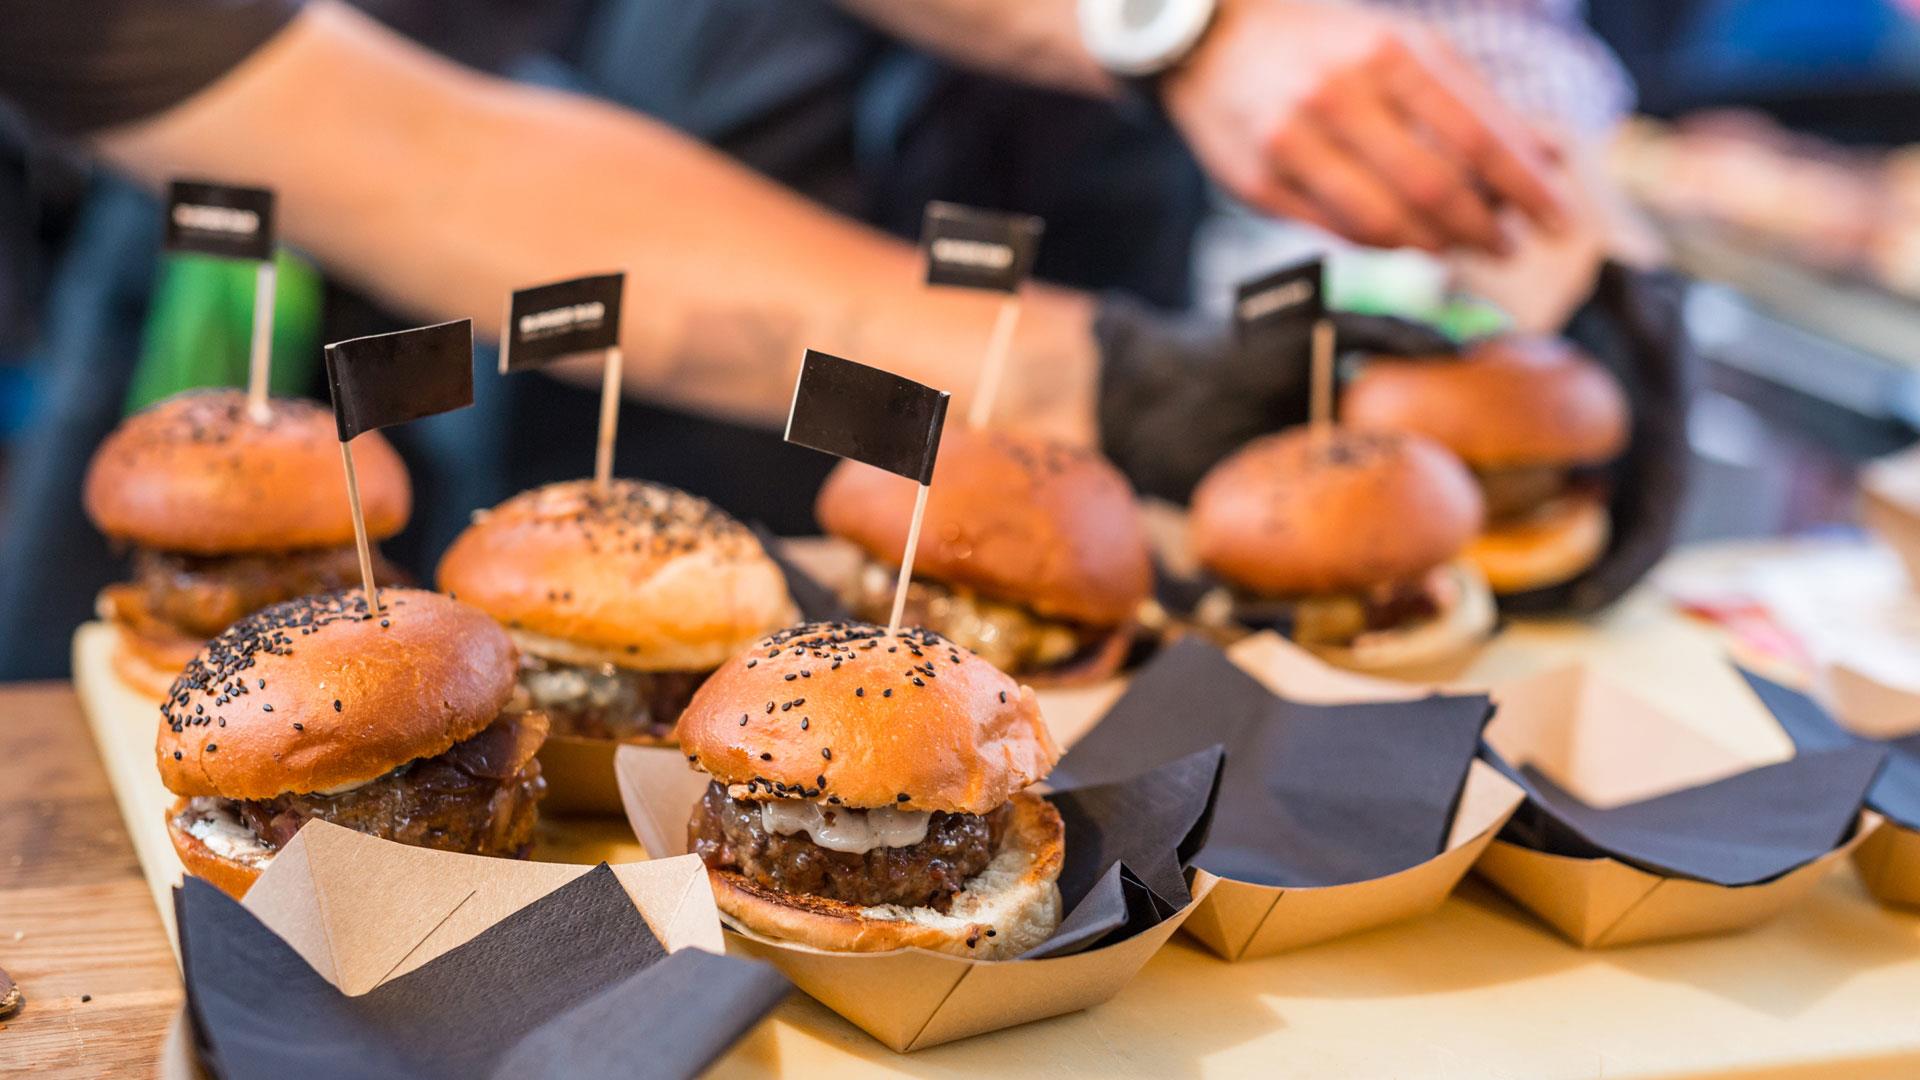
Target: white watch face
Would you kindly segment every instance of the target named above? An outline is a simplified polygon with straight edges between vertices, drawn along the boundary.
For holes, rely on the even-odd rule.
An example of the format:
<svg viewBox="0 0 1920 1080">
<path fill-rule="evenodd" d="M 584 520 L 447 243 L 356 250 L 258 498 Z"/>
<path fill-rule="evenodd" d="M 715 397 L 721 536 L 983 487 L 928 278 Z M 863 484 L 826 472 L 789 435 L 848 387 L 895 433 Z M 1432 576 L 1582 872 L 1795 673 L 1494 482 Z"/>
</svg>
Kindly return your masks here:
<svg viewBox="0 0 1920 1080">
<path fill-rule="evenodd" d="M 1200 39 L 1213 15 L 1217 0 L 1080 0 L 1078 10 L 1081 32 L 1090 53 L 1107 69 L 1122 76 L 1152 75 L 1172 66 L 1185 56 Z"/>
</svg>

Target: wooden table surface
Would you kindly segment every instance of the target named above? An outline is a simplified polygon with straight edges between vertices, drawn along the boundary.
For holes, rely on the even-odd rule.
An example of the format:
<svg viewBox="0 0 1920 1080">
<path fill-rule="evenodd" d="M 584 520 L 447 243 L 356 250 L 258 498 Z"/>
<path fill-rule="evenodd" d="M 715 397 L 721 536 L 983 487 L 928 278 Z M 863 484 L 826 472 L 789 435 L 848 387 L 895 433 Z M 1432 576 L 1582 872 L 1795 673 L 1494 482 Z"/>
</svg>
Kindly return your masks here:
<svg viewBox="0 0 1920 1080">
<path fill-rule="evenodd" d="M 71 687 L 63 683 L 0 687 L 0 964 L 22 988 L 27 1000 L 21 1012 L 0 1023 L 0 1074 L 52 1078 L 150 1075 L 183 993 L 174 960 Z"/>
</svg>

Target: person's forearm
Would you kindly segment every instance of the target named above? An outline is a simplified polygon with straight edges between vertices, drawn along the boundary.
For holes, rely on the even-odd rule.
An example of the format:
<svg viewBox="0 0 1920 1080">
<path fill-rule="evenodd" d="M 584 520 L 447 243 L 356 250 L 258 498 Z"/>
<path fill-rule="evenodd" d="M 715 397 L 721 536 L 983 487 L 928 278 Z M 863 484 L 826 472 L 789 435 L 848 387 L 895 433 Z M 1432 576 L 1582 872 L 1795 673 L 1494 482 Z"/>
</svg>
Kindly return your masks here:
<svg viewBox="0 0 1920 1080">
<path fill-rule="evenodd" d="M 926 291 L 914 248 L 831 214 L 664 127 L 600 102 L 489 79 L 430 56 L 347 9 L 319 5 L 237 71 L 170 113 L 99 140 L 106 157 L 153 184 L 185 173 L 270 184 L 280 195 L 282 233 L 340 277 L 421 318 L 473 317 L 481 335 L 495 336 L 509 289 L 577 273 L 623 268 L 629 273 L 624 338 L 629 389 L 646 398 L 767 425 L 783 418 L 802 348 L 818 348 L 883 366 L 968 398 L 993 317 L 989 301 Z M 1086 297 L 1037 286 L 1030 294 L 996 420 L 1083 440 L 1091 438 L 1096 364 Z"/>
<path fill-rule="evenodd" d="M 1030 83 L 1095 96 L 1109 96 L 1116 90 L 1113 81 L 1086 49 L 1079 34 L 1075 0 L 920 0 L 906 4 L 893 0 L 840 0 L 841 6 L 893 34 L 961 64 Z"/>
</svg>

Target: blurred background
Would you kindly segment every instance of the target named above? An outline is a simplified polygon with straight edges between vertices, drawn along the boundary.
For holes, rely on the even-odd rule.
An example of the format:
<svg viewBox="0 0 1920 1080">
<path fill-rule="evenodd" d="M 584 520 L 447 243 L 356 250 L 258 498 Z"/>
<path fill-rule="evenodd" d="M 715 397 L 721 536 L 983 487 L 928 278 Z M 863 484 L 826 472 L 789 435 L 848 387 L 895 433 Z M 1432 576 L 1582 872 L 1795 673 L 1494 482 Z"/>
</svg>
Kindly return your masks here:
<svg viewBox="0 0 1920 1080">
<path fill-rule="evenodd" d="M 1685 327 L 1707 364 L 1704 390 L 1690 407 L 1693 484 L 1682 540 L 1783 535 L 1853 527 L 1855 473 L 1861 463 L 1909 445 L 1920 422 L 1920 0 L 1599 0 L 1586 15 L 1637 86 L 1636 114 L 1607 141 L 1606 170 L 1657 227 L 1689 281 Z M 0 112 L 0 497 L 0 529 L 43 506 L 75 503 L 71 471 L 36 469 L 35 462 L 86 454 L 110 419 L 184 386 L 243 382 L 251 269 L 161 254 L 158 203 Z M 475 67 L 632 103 L 646 96 L 645 75 L 622 64 L 617 46 L 632 4 L 587 1 L 526 5 L 494 0 L 462 6 L 457 20 L 434 4 L 362 4 L 401 31 Z M 452 507 L 483 506 L 547 476 L 518 474 L 511 465 L 529 455 L 487 432 L 519 432 L 520 442 L 554 437 L 529 421 L 589 393 L 554 382 L 501 401 L 483 397 L 468 417 L 397 433 L 419 481 Z M 375 298 L 344 289 L 291 250 L 280 257 L 275 391 L 325 397 L 318 379 L 320 343 L 403 325 Z M 664 410 L 635 407 L 621 431 L 651 431 L 650 445 L 685 448 L 622 469 L 705 491 L 725 440 L 773 444 L 771 433 L 721 432 Z M 1197 246 L 1190 298 L 1184 283 L 1160 289 L 1162 303 L 1222 301 L 1221 281 L 1313 240 L 1243 224 L 1228 226 L 1229 241 Z M 465 514 L 423 512 L 389 551 L 402 566 L 425 567 Z M 1353 257 L 1335 268 L 1362 291 L 1423 279 L 1417 256 Z M 33 659 L 0 642 L 0 674 L 53 675 L 73 613 L 61 612 L 45 631 L 58 641 Z M 788 533 L 807 530 L 804 498 L 730 507 Z M 494 455 L 506 468 L 431 467 L 452 455 Z M 589 457 L 590 432 L 562 435 L 576 460 Z"/>
</svg>

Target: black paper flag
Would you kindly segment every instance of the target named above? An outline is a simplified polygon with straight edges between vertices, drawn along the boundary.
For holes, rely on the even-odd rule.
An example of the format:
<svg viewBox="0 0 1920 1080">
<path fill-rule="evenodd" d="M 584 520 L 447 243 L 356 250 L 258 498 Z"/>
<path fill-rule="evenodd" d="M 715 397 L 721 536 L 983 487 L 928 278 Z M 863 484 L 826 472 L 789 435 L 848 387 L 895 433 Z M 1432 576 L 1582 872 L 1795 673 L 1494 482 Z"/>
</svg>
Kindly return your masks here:
<svg viewBox="0 0 1920 1080">
<path fill-rule="evenodd" d="M 174 894 L 190 1016 L 203 1062 L 222 1080 L 318 1080 L 322 1078 L 693 1077 L 706 1068 L 784 996 L 788 983 L 768 965 L 688 949 L 667 955 L 609 869 L 603 865 L 515 913 L 449 953 L 355 998 L 341 994 L 250 912 L 203 881 L 189 876 Z"/>
<path fill-rule="evenodd" d="M 1920 734 L 1883 741 L 1872 740 L 1843 728 L 1827 711 L 1809 697 L 1743 669 L 1746 680 L 1802 753 L 1856 746 L 1882 746 L 1888 751 L 1886 764 L 1868 792 L 1867 805 L 1900 826 L 1920 830 Z"/>
<path fill-rule="evenodd" d="M 1293 391 L 1283 396 L 1292 405 L 1271 421 L 1280 426 L 1309 422 L 1312 343 L 1315 325 L 1328 314 L 1323 291 L 1323 261 L 1315 257 L 1241 284 L 1236 290 L 1233 314 L 1236 348 L 1240 355 L 1270 370 L 1284 380 L 1296 380 Z M 1336 378 L 1332 405 L 1337 409 L 1338 387 Z"/>
<path fill-rule="evenodd" d="M 199 181 L 175 180 L 169 185 L 164 244 L 166 250 L 259 261 L 272 259 L 274 246 L 274 192 L 266 189 L 223 185 Z"/>
<path fill-rule="evenodd" d="M 1530 765 L 1517 769 L 1487 749 L 1488 759 L 1525 789 L 1529 800 L 1503 833 L 1503 838 L 1554 854 L 1580 858 L 1610 857 L 1658 874 L 1690 878 L 1730 887 L 1764 883 L 1790 872 L 1833 850 L 1850 835 L 1867 791 L 1885 756 L 1878 748 L 1856 747 L 1812 753 L 1638 802 L 1603 808 L 1588 805 Z"/>
<path fill-rule="evenodd" d="M 1417 866 L 1443 852 L 1482 730 L 1493 710 L 1484 695 L 1438 696 L 1409 701 L 1313 705 L 1278 698 L 1211 644 L 1190 636 L 1173 644 L 1137 673 L 1127 691 L 1100 722 L 1072 748 L 1054 774 L 1056 784 L 1105 779 L 1215 743 L 1226 747 L 1226 765 L 1209 841 L 1192 862 L 1203 869 L 1233 880 L 1284 887 L 1321 887 L 1370 880 Z"/>
<path fill-rule="evenodd" d="M 925 485 L 931 481 L 950 395 L 885 371 L 809 349 L 804 356 L 785 433 L 786 441 L 875 466 Z"/>
<path fill-rule="evenodd" d="M 464 319 L 415 329 L 356 338 L 325 346 L 325 362 L 339 437 L 344 442 L 368 431 L 468 406 L 473 403 L 472 321 Z"/>
<path fill-rule="evenodd" d="M 1044 226 L 1040 218 L 1029 215 L 985 210 L 937 201 L 928 204 L 923 221 L 922 245 L 927 259 L 927 283 L 1015 293 L 1029 275 Z"/>
<path fill-rule="evenodd" d="M 558 282 L 515 291 L 511 296 L 507 323 L 502 339 L 501 366 L 504 371 L 529 370 L 569 356 L 612 348 L 619 344 L 624 273 L 612 273 Z"/>
</svg>

